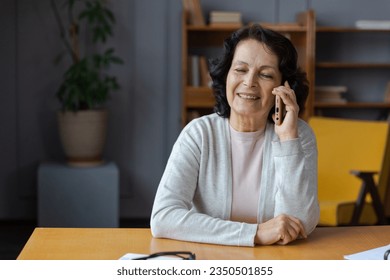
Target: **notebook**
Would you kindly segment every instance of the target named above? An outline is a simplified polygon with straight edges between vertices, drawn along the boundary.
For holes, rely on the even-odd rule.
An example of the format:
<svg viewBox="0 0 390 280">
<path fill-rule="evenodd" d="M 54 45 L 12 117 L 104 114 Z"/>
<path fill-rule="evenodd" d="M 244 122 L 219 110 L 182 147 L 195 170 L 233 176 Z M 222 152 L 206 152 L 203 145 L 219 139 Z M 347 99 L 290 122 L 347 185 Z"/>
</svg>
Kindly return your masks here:
<svg viewBox="0 0 390 280">
<path fill-rule="evenodd" d="M 356 253 L 355 254 L 345 255 L 344 258 L 350 260 L 384 260 L 384 255 L 387 250 L 390 250 L 390 244 L 385 246 L 384 246 L 368 250 Z"/>
</svg>

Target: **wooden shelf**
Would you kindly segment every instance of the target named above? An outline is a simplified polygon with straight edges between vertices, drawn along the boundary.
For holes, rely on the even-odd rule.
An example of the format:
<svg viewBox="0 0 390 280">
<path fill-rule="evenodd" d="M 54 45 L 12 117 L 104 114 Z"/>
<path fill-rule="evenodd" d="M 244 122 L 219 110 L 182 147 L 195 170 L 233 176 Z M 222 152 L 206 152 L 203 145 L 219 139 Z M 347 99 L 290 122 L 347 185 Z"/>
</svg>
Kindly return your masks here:
<svg viewBox="0 0 390 280">
<path fill-rule="evenodd" d="M 225 38 L 227 38 L 230 34 L 238 29 L 238 27 L 226 26 L 211 26 L 207 25 L 203 26 L 198 26 L 187 25 L 185 26 L 186 34 L 188 38 L 188 48 L 196 47 L 207 48 L 211 46 L 216 46 L 221 47 Z"/>
<path fill-rule="evenodd" d="M 317 62 L 316 65 L 317 68 L 367 68 L 390 68 L 390 63 L 371 63 L 351 62 Z"/>
<path fill-rule="evenodd" d="M 283 33 L 290 32 L 307 32 L 308 29 L 307 26 L 298 24 L 294 24 L 282 23 L 278 24 L 266 23 L 262 23 L 260 22 L 259 24 L 264 27 L 279 32 Z"/>
<path fill-rule="evenodd" d="M 354 32 L 359 33 L 368 32 L 366 33 L 379 32 L 390 32 L 390 29 L 367 29 L 351 27 L 344 27 L 326 26 L 317 26 L 316 31 L 317 32 L 327 32 L 332 33 L 330 32 L 339 33 L 352 33 Z"/>
<path fill-rule="evenodd" d="M 349 108 L 370 109 L 390 109 L 390 103 L 378 102 L 353 102 L 341 103 L 333 102 L 335 103 L 325 102 L 315 102 L 314 106 L 316 107 L 314 108 Z"/>
<path fill-rule="evenodd" d="M 197 26 L 187 25 L 187 30 L 191 32 L 216 32 L 227 31 L 231 32 L 245 26 L 245 25 L 238 26 L 234 25 L 231 25 L 227 24 L 226 26 L 218 25 L 220 26 L 207 25 L 201 26 Z M 280 23 L 282 24 L 265 23 L 259 22 L 260 25 L 266 28 L 271 29 L 275 31 L 282 32 L 305 32 L 307 31 L 307 27 L 303 25 L 296 24 Z M 250 23 L 247 25 L 251 25 L 256 23 Z"/>
<path fill-rule="evenodd" d="M 185 106 L 188 108 L 212 108 L 215 104 L 215 99 L 214 97 L 211 89 L 207 87 L 186 87 L 185 90 Z"/>
<path fill-rule="evenodd" d="M 233 26 L 229 25 L 223 26 L 212 26 L 208 25 L 200 26 L 187 25 L 186 28 L 188 31 L 193 32 L 214 32 L 227 31 L 232 32 L 243 26 Z"/>
</svg>

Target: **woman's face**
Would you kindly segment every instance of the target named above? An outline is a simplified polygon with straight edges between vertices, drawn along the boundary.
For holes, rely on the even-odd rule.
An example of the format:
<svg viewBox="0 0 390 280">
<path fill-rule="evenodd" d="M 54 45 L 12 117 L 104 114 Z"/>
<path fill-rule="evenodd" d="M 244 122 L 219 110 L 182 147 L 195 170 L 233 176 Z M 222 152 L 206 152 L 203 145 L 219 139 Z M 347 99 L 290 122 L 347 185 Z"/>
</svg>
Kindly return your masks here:
<svg viewBox="0 0 390 280">
<path fill-rule="evenodd" d="M 227 76 L 226 91 L 228 102 L 231 108 L 231 118 L 240 119 L 245 118 L 252 122 L 265 122 L 271 109 L 274 105 L 274 96 L 272 93 L 272 89 L 282 84 L 281 75 L 278 66 L 278 57 L 269 50 L 264 44 L 253 39 L 247 39 L 238 43 L 233 57 L 232 64 Z"/>
</svg>

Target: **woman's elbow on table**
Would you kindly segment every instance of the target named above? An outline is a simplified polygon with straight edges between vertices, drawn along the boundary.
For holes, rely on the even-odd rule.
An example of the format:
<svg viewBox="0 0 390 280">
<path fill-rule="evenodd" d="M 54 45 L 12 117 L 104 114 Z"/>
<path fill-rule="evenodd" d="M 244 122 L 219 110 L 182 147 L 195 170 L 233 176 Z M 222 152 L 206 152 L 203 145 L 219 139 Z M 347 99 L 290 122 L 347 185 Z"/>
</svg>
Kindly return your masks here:
<svg viewBox="0 0 390 280">
<path fill-rule="evenodd" d="M 157 238 L 159 237 L 163 237 L 162 231 L 163 233 L 163 227 L 161 226 L 161 222 L 159 222 L 159 218 L 158 220 L 153 214 L 150 221 L 150 227 L 152 236 Z"/>
<path fill-rule="evenodd" d="M 158 213 L 152 213 L 151 219 L 150 222 L 150 226 L 151 232 L 153 237 L 158 238 L 169 238 L 170 233 L 171 229 L 171 226 L 167 224 L 167 221 L 162 218 Z"/>
<path fill-rule="evenodd" d="M 307 220 L 308 221 L 304 224 L 307 235 L 308 235 L 312 233 L 318 224 L 319 220 L 319 207 L 314 207 L 310 213 L 308 213 Z"/>
</svg>

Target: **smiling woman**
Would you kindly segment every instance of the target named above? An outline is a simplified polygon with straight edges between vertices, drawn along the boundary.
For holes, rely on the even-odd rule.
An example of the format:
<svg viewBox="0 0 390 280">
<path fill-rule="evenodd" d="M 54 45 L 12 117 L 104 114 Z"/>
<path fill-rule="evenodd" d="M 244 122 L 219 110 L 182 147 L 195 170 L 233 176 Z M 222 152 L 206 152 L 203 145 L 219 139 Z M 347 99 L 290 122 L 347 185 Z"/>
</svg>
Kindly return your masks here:
<svg viewBox="0 0 390 280">
<path fill-rule="evenodd" d="M 287 244 L 299 238 L 305 238 L 316 227 L 319 216 L 319 210 L 317 198 L 317 150 L 315 137 L 309 126 L 298 118 L 298 113 L 302 108 L 308 93 L 308 86 L 305 74 L 297 67 L 297 53 L 290 41 L 280 34 L 263 28 L 259 24 L 239 30 L 226 39 L 223 56 L 212 61 L 210 73 L 213 80 L 213 88 L 216 99 L 215 113 L 193 120 L 183 129 L 174 146 L 156 194 L 151 220 L 151 229 L 154 236 L 182 240 L 240 246 L 247 246 L 277 244 Z M 286 109 L 284 121 L 278 126 L 273 122 L 275 99 L 276 95 L 282 100 Z"/>
</svg>

